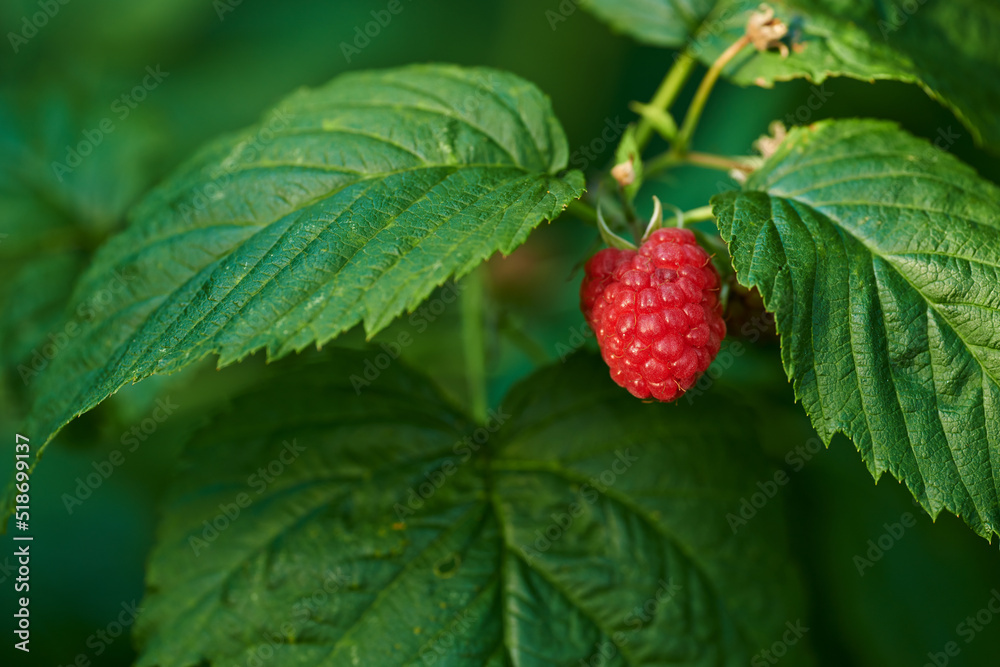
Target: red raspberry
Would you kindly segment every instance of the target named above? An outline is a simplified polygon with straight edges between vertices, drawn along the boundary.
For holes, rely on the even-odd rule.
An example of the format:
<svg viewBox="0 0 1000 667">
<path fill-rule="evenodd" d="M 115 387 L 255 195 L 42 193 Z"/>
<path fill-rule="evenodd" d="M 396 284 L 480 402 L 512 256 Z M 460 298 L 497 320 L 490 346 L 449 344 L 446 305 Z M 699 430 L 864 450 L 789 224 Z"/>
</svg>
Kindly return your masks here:
<svg viewBox="0 0 1000 667">
<path fill-rule="evenodd" d="M 604 249 L 587 261 L 581 292 L 581 308 L 596 336 L 604 359 L 609 365 L 612 379 L 638 398 L 672 401 L 684 394 L 707 369 L 717 354 L 726 329 L 717 295 L 721 281 L 707 253 L 697 244 L 693 231 L 669 227 L 655 231 L 638 250 Z"/>
</svg>

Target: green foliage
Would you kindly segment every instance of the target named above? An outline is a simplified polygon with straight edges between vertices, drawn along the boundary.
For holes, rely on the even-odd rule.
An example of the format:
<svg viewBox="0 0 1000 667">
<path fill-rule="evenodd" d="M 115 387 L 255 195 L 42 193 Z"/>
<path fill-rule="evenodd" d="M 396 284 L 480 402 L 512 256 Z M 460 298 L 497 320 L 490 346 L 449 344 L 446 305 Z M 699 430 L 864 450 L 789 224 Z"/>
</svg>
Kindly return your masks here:
<svg viewBox="0 0 1000 667">
<path fill-rule="evenodd" d="M 32 350 L 37 348 L 39 341 L 45 341 L 48 334 L 59 329 L 63 322 L 63 310 L 74 283 L 84 265 L 77 253 L 65 251 L 41 255 L 32 261 L 23 262 L 5 281 L 2 302 L 4 307 L 0 314 L 0 361 L 7 371 L 17 374 L 17 367 L 23 362 L 31 363 Z"/>
<path fill-rule="evenodd" d="M 734 535 L 726 518 L 755 487 L 765 470 L 745 430 L 734 420 L 712 420 L 716 405 L 706 402 L 684 410 L 638 403 L 609 381 L 600 360 L 579 355 L 516 386 L 485 425 L 474 424 L 447 406 L 425 380 L 394 364 L 359 396 L 348 377 L 370 354 L 335 351 L 288 368 L 234 402 L 231 411 L 197 436 L 187 451 L 188 464 L 174 487 L 149 572 L 149 593 L 138 634 L 143 650 L 139 665 L 177 666 L 245 661 L 269 645 L 279 663 L 399 665 L 446 659 L 457 665 L 507 664 L 576 664 L 616 638 L 622 650 L 609 664 L 739 665 L 778 639 L 802 612 L 794 570 L 787 561 L 779 501 Z M 813 664 L 807 648 L 799 644 L 785 658 L 788 665 Z"/>
<path fill-rule="evenodd" d="M 723 71 L 725 76 L 736 84 L 773 86 L 774 82 L 804 77 L 818 84 L 834 76 L 846 76 L 863 80 L 891 79 L 920 85 L 927 93 L 950 108 L 983 144 L 1000 151 L 1000 118 L 994 111 L 1000 104 L 1000 6 L 993 0 L 961 0 L 945 2 L 880 3 L 875 1 L 851 2 L 840 0 L 776 0 L 767 3 L 790 28 L 787 44 L 799 44 L 784 57 L 776 50 L 758 54 L 749 48 Z M 613 18 L 600 10 L 605 3 L 592 3 L 594 12 L 643 42 L 661 46 L 679 46 L 685 41 L 677 29 L 688 25 L 694 40 L 689 50 L 708 66 L 743 34 L 749 14 L 761 3 L 742 0 L 694 3 L 696 13 L 683 22 L 675 20 L 679 4 L 671 0 L 620 0 L 606 3 L 618 9 Z M 667 23 L 649 19 L 649 15 L 670 17 Z"/>
<path fill-rule="evenodd" d="M 920 85 L 929 95 L 946 105 L 972 132 L 978 142 L 1000 152 L 1000 119 L 995 112 L 1000 104 L 1000 6 L 993 0 L 965 0 L 919 3 L 844 2 L 839 0 L 792 0 L 772 3 L 778 16 L 789 23 L 792 38 L 802 46 L 791 50 L 786 59 L 776 51 L 737 59 L 724 74 L 739 85 L 761 85 L 801 77 L 820 82 L 831 76 L 847 76 L 863 80 L 891 79 Z M 703 32 L 701 58 L 709 63 L 743 32 L 745 16 L 733 14 L 731 19 Z M 741 0 L 727 0 L 739 7 Z"/>
<path fill-rule="evenodd" d="M 591 0 L 580 5 L 618 30 L 634 37 L 642 42 L 665 47 L 681 47 L 700 24 L 705 15 L 709 12 L 717 0 Z"/>
<path fill-rule="evenodd" d="M 315 91 L 302 91 L 285 100 L 257 126 L 208 146 L 136 207 L 131 226 L 104 246 L 76 287 L 76 304 L 112 290 L 115 301 L 82 323 L 82 329 L 37 380 L 39 399 L 28 424 L 41 444 L 75 415 L 89 409 L 127 383 L 155 373 L 172 372 L 215 352 L 223 366 L 264 347 L 273 358 L 326 341 L 362 321 L 371 336 L 450 277 L 463 275 L 495 252 L 510 253 L 540 221 L 556 217 L 583 189 L 579 172 L 558 176 L 569 156 L 565 138 L 545 96 L 523 80 L 495 70 L 419 65 L 399 70 L 346 75 Z"/>
<path fill-rule="evenodd" d="M 784 365 L 812 422 L 826 442 L 838 431 L 852 438 L 875 478 L 887 471 L 906 484 L 933 517 L 944 508 L 962 517 L 978 534 L 990 539 L 1000 524 L 997 463 L 1000 431 L 996 416 L 1000 403 L 1000 293 L 996 289 L 1000 259 L 1000 191 L 950 155 L 899 130 L 894 124 L 876 121 L 832 121 L 793 131 L 773 156 L 747 180 L 745 192 L 720 195 L 712 200 L 722 236 L 727 240 L 740 283 L 760 290 L 768 309 L 776 314 Z"/>
<path fill-rule="evenodd" d="M 0 8 L 14 56 L 0 60 L 0 418 L 8 432 L 30 435 L 35 455 L 72 419 L 117 395 L 67 430 L 31 478 L 31 531 L 48 548 L 32 559 L 32 626 L 60 628 L 60 641 L 32 642 L 36 660 L 133 662 L 125 638 L 94 655 L 93 635 L 140 593 L 147 549 L 146 598 L 135 633 L 140 665 L 258 664 L 681 665 L 815 664 L 904 667 L 967 638 L 965 625 L 1000 587 L 992 538 L 998 527 L 1000 279 L 1000 171 L 973 143 L 1000 148 L 1000 3 L 984 1 L 775 0 L 769 3 L 790 30 L 778 49 L 743 48 L 730 62 L 716 59 L 740 37 L 759 0 L 616 0 L 424 4 L 276 3 L 96 0 L 85 4 L 16 0 Z M 696 232 L 720 268 L 729 334 L 712 368 L 675 405 L 643 404 L 613 384 L 592 349 L 595 337 L 579 312 L 579 264 L 599 247 L 601 220 L 638 236 L 656 197 Z M 926 136 L 941 132 L 935 147 L 881 121 L 822 121 L 757 143 L 766 157 L 740 155 L 775 117 L 810 122 L 857 111 L 857 104 Z M 987 665 L 1000 638 L 988 630 L 960 647 L 961 661 Z M 167 498 L 155 548 L 148 528 L 184 443 L 187 450 Z M 657 51 L 617 37 L 575 9 L 585 9 L 644 44 L 680 50 Z M 619 189 L 610 167 L 634 159 L 635 182 Z M 705 107 L 719 71 L 732 82 L 721 105 Z M 443 60 L 492 66 L 408 65 Z M 956 136 L 951 111 L 973 131 Z M 870 484 L 887 472 L 904 484 Z M 337 338 L 334 350 L 303 352 Z M 855 79 L 815 89 L 835 75 Z"/>
<path fill-rule="evenodd" d="M 93 129 L 100 121 L 99 109 L 77 113 L 63 96 L 48 95 L 45 116 L 35 125 L 19 115 L 19 96 L 0 93 L 0 299 L 0 364 L 21 384 L 31 380 L 31 358 L 61 329 L 74 284 L 85 267 L 92 251 L 102 237 L 114 230 L 134 200 L 149 187 L 153 179 L 149 165 L 151 153 L 158 144 L 149 123 L 133 120 L 102 140 L 98 151 L 72 169 L 65 164 L 67 148 L 79 142 L 77 122 Z"/>
</svg>

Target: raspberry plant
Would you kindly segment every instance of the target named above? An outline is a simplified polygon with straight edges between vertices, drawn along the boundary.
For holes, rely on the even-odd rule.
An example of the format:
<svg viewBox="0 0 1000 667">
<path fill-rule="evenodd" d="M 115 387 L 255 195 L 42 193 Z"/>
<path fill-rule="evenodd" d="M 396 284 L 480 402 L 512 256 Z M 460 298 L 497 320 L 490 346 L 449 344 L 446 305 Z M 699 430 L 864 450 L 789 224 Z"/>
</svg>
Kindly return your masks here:
<svg viewBox="0 0 1000 667">
<path fill-rule="evenodd" d="M 284 98 L 254 126 L 207 144 L 133 206 L 127 227 L 102 243 L 86 267 L 26 266 L 23 270 L 66 275 L 67 303 L 38 305 L 66 313 L 58 353 L 36 361 L 22 343 L 5 361 L 33 391 L 19 431 L 31 437 L 35 459 L 66 425 L 134 382 L 197 367 L 206 358 L 225 368 L 263 351 L 270 365 L 240 364 L 251 369 L 183 430 L 184 451 L 146 572 L 147 594 L 134 633 L 140 665 L 170 667 L 212 664 L 348 665 L 805 665 L 842 663 L 817 651 L 800 619 L 816 617 L 802 588 L 802 553 L 792 553 L 781 492 L 753 412 L 765 400 L 720 351 L 774 329 L 780 339 L 780 364 L 820 443 L 784 458 L 793 467 L 844 435 L 876 481 L 887 472 L 912 495 L 916 514 L 954 515 L 988 542 L 1000 531 L 1000 190 L 948 152 L 888 121 L 850 118 L 771 127 L 750 156 L 698 151 L 698 126 L 718 80 L 765 88 L 790 79 L 887 79 L 918 85 L 957 116 L 985 152 L 1000 149 L 1000 7 L 976 0 L 920 4 L 913 12 L 885 3 L 783 0 L 760 6 L 736 0 L 592 0 L 581 7 L 644 44 L 674 50 L 672 65 L 649 102 L 632 104 L 635 115 L 609 163 L 583 172 L 569 168 L 570 147 L 548 98 L 529 81 L 495 69 L 434 64 L 349 73 Z M 489 329 L 511 324 L 481 265 L 512 254 L 545 221 L 578 227 L 594 245 L 577 257 L 582 349 L 531 370 L 502 398 L 487 391 Z M 688 212 L 674 207 L 664 177 L 691 165 L 719 171 L 726 190 Z M 425 364 L 409 349 L 414 333 L 368 343 L 402 316 L 421 334 L 433 322 L 455 332 Z M 442 392 L 433 375 L 460 349 L 461 391 Z M 28 237 L 42 223 L 26 213 L 0 239 Z M 11 288 L 12 313 L 29 312 L 40 295 Z M 531 338 L 511 326 L 509 333 L 534 358 Z M 733 326 L 741 308 L 764 327 Z M 459 322 L 439 315 L 457 299 Z M 10 485 L 4 507 L 12 512 L 19 487 Z M 93 304 L 116 284 L 111 305 Z"/>
</svg>

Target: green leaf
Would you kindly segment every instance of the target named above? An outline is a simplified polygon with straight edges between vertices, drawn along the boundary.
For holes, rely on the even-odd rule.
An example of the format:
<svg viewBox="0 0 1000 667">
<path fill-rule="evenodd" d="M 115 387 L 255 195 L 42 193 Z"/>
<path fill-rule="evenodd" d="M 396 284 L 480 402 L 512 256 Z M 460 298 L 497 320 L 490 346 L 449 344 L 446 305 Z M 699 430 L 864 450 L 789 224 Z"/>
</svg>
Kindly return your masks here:
<svg viewBox="0 0 1000 667">
<path fill-rule="evenodd" d="M 18 271 L 6 279 L 0 290 L 0 366 L 17 374 L 17 366 L 30 378 L 29 370 L 33 351 L 40 353 L 45 346 L 57 343 L 62 340 L 60 327 L 64 321 L 63 310 L 65 302 L 72 290 L 72 285 L 85 264 L 78 252 L 61 251 L 40 256 L 19 266 Z"/>
<path fill-rule="evenodd" d="M 790 27 L 790 35 L 802 46 L 783 58 L 776 49 L 762 54 L 748 48 L 724 69 L 724 76 L 738 84 L 771 86 L 774 82 L 805 77 L 818 84 L 832 76 L 845 76 L 862 80 L 891 79 L 919 85 L 932 97 L 948 107 L 972 132 L 978 143 L 1000 150 L 1000 68 L 1000 4 L 980 0 L 916 3 L 849 2 L 842 0 L 778 0 L 768 3 Z M 718 19 L 709 18 L 694 42 L 698 57 L 708 65 L 744 32 L 747 17 L 756 4 L 738 0 L 724 0 L 714 12 Z M 822 105 L 830 94 L 821 90 L 813 104 Z"/>
<path fill-rule="evenodd" d="M 712 200 L 721 233 L 728 242 L 740 283 L 760 290 L 768 310 L 775 313 L 786 371 L 812 422 L 826 442 L 839 431 L 852 439 L 876 480 L 886 471 L 905 483 L 932 517 L 945 509 L 962 517 L 974 531 L 990 540 L 1000 523 L 1000 386 L 1000 191 L 958 160 L 886 122 L 854 120 L 822 123 L 792 131 L 776 153 L 746 181 L 746 192 L 722 194 Z"/>
<path fill-rule="evenodd" d="M 889 3 L 873 0 L 774 0 L 767 3 L 790 28 L 790 35 L 802 46 L 783 59 L 777 50 L 760 54 L 749 47 L 723 70 L 724 76 L 738 84 L 770 86 L 779 81 L 805 77 L 819 84 L 830 76 L 845 76 L 863 80 L 890 79 L 920 85 L 929 95 L 951 109 L 972 132 L 978 143 L 1000 151 L 1000 52 L 1000 6 L 993 0 L 950 0 L 946 2 L 905 2 Z M 708 66 L 744 33 L 748 17 L 761 3 L 744 0 L 710 0 L 687 2 L 676 0 L 595 0 L 584 5 L 611 25 L 647 44 L 679 48 L 691 38 L 689 50 Z M 829 95 L 823 90 L 814 104 L 821 105 Z"/>
<path fill-rule="evenodd" d="M 277 665 L 572 664 L 614 650 L 606 664 L 744 665 L 802 617 L 797 578 L 787 558 L 780 498 L 734 533 L 726 518 L 770 476 L 737 413 L 733 419 L 716 419 L 721 406 L 705 400 L 689 407 L 642 404 L 613 384 L 599 359 L 578 356 L 519 385 L 483 426 L 472 424 L 445 404 L 424 380 L 392 364 L 368 386 L 356 383 L 373 351 L 318 356 L 238 399 L 230 412 L 195 438 L 172 493 L 148 571 L 148 593 L 136 633 L 141 650 L 140 665 L 237 664 L 272 652 Z M 783 661 L 790 666 L 813 664 L 806 645 L 792 646 Z"/>
<path fill-rule="evenodd" d="M 529 83 L 500 71 L 442 66 L 414 66 L 396 70 L 345 75 L 316 90 L 303 90 L 286 99 L 257 126 L 208 146 L 136 207 L 130 227 L 103 247 L 75 290 L 77 303 L 111 291 L 113 297 L 36 378 L 38 397 L 26 430 L 34 442 L 45 444 L 62 425 L 127 384 L 155 373 L 170 373 L 215 353 L 223 366 L 265 347 L 272 358 L 324 342 L 362 321 L 371 336 L 406 309 L 414 309 L 432 290 L 452 276 L 462 276 L 495 252 L 511 253 L 542 220 L 555 218 L 584 188 L 580 172 L 557 175 L 567 165 L 567 141 L 546 97 Z"/>
<path fill-rule="evenodd" d="M 580 5 L 617 30 L 633 37 L 641 42 L 657 46 L 676 47 L 683 45 L 715 4 L 718 0 L 590 0 Z"/>
<path fill-rule="evenodd" d="M 67 303 L 94 247 L 124 221 L 126 208 L 152 183 L 153 175 L 148 167 L 154 158 L 157 134 L 153 126 L 137 117 L 103 136 L 95 130 L 88 135 L 101 145 L 97 151 L 89 139 L 81 140 L 80 128 L 97 128 L 108 111 L 104 97 L 100 107 L 86 106 L 77 114 L 64 93 L 50 91 L 30 105 L 27 96 L 0 89 L 0 364 L 19 377 L 14 382 L 18 389 L 33 378 L 33 367 L 40 367 L 53 349 L 63 347 Z M 66 159 L 71 149 L 79 163 Z M 89 145 L 92 153 L 80 147 Z"/>
</svg>

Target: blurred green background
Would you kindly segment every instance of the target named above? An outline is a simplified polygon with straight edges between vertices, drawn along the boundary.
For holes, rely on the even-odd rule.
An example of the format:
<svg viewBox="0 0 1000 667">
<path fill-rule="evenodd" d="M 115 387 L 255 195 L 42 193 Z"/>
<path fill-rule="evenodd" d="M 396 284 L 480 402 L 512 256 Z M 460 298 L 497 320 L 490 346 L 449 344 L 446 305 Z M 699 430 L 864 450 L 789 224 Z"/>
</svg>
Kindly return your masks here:
<svg viewBox="0 0 1000 667">
<path fill-rule="evenodd" d="M 25 30 L 25 19 L 41 11 L 38 0 L 6 0 L 0 7 L 0 26 L 7 37 L 0 51 L 0 354 L 4 368 L 0 438 L 10 443 L 31 392 L 16 369 L 58 325 L 75 278 L 101 241 L 125 224 L 128 207 L 208 139 L 254 122 L 268 107 L 298 87 L 318 85 L 345 71 L 433 61 L 498 67 L 528 78 L 550 95 L 574 151 L 599 137 L 609 121 L 630 119 L 629 100 L 648 100 L 672 60 L 672 52 L 637 46 L 578 10 L 553 29 L 544 13 L 559 1 L 403 0 L 404 10 L 348 62 L 342 47 L 386 0 L 253 2 L 232 0 L 72 0 L 58 9 L 35 34 Z M 783 457 L 812 437 L 808 422 L 793 401 L 773 343 L 754 346 L 710 389 L 757 408 L 758 425 L 776 468 L 790 470 L 791 484 L 784 490 L 792 535 L 811 601 L 809 632 L 823 665 L 920 666 L 952 640 L 962 648 L 949 665 L 994 666 L 1000 651 L 1000 617 L 966 645 L 955 626 L 984 607 L 1000 583 L 1000 555 L 952 516 L 932 522 L 891 478 L 876 486 L 850 443 L 843 440 L 812 458 L 801 471 L 791 471 Z M 264 363 L 259 357 L 219 372 L 206 366 L 130 387 L 63 431 L 32 478 L 32 652 L 28 657 L 11 649 L 12 542 L 0 552 L 0 607 L 5 611 L 1 664 L 70 665 L 82 655 L 91 665 L 130 665 L 135 656 L 127 635 L 106 643 L 101 637 L 125 606 L 141 600 L 144 563 L 154 538 L 157 499 L 169 480 L 185 434 L 233 390 L 253 380 Z M 487 267 L 491 404 L 497 404 L 510 384 L 577 343 L 583 321 L 577 307 L 578 265 L 594 245 L 596 231 L 568 216 L 539 230 L 510 259 L 494 258 Z M 976 148 L 957 120 L 913 86 L 836 80 L 825 84 L 826 103 L 808 118 L 870 116 L 894 119 L 915 134 L 932 139 L 950 131 L 960 135 L 951 150 L 994 182 L 1000 179 L 1000 164 Z M 770 91 L 718 86 L 694 143 L 699 150 L 744 155 L 771 121 L 796 112 L 813 93 L 809 83 L 795 81 Z M 457 306 L 450 306 L 423 331 L 406 316 L 375 340 L 392 341 L 403 331 L 419 334 L 404 355 L 411 364 L 427 369 L 458 404 L 465 401 Z M 178 404 L 177 417 L 168 419 L 70 513 L 63 501 L 152 409 L 163 396 Z M 645 187 L 640 202 L 654 194 L 686 210 L 700 205 L 733 183 L 720 172 L 681 169 Z M 906 511 L 919 518 L 884 556 L 860 577 L 854 560 Z M 60 178 L 52 168 L 106 119 L 114 126 L 79 166 Z M 147 78 L 147 67 L 166 73 L 133 107 L 121 99 Z M 608 167 L 614 148 L 610 145 L 588 165 L 592 175 Z M 355 331 L 344 342 L 362 344 L 364 335 Z M 27 36 L 10 44 L 9 32 Z"/>
</svg>

